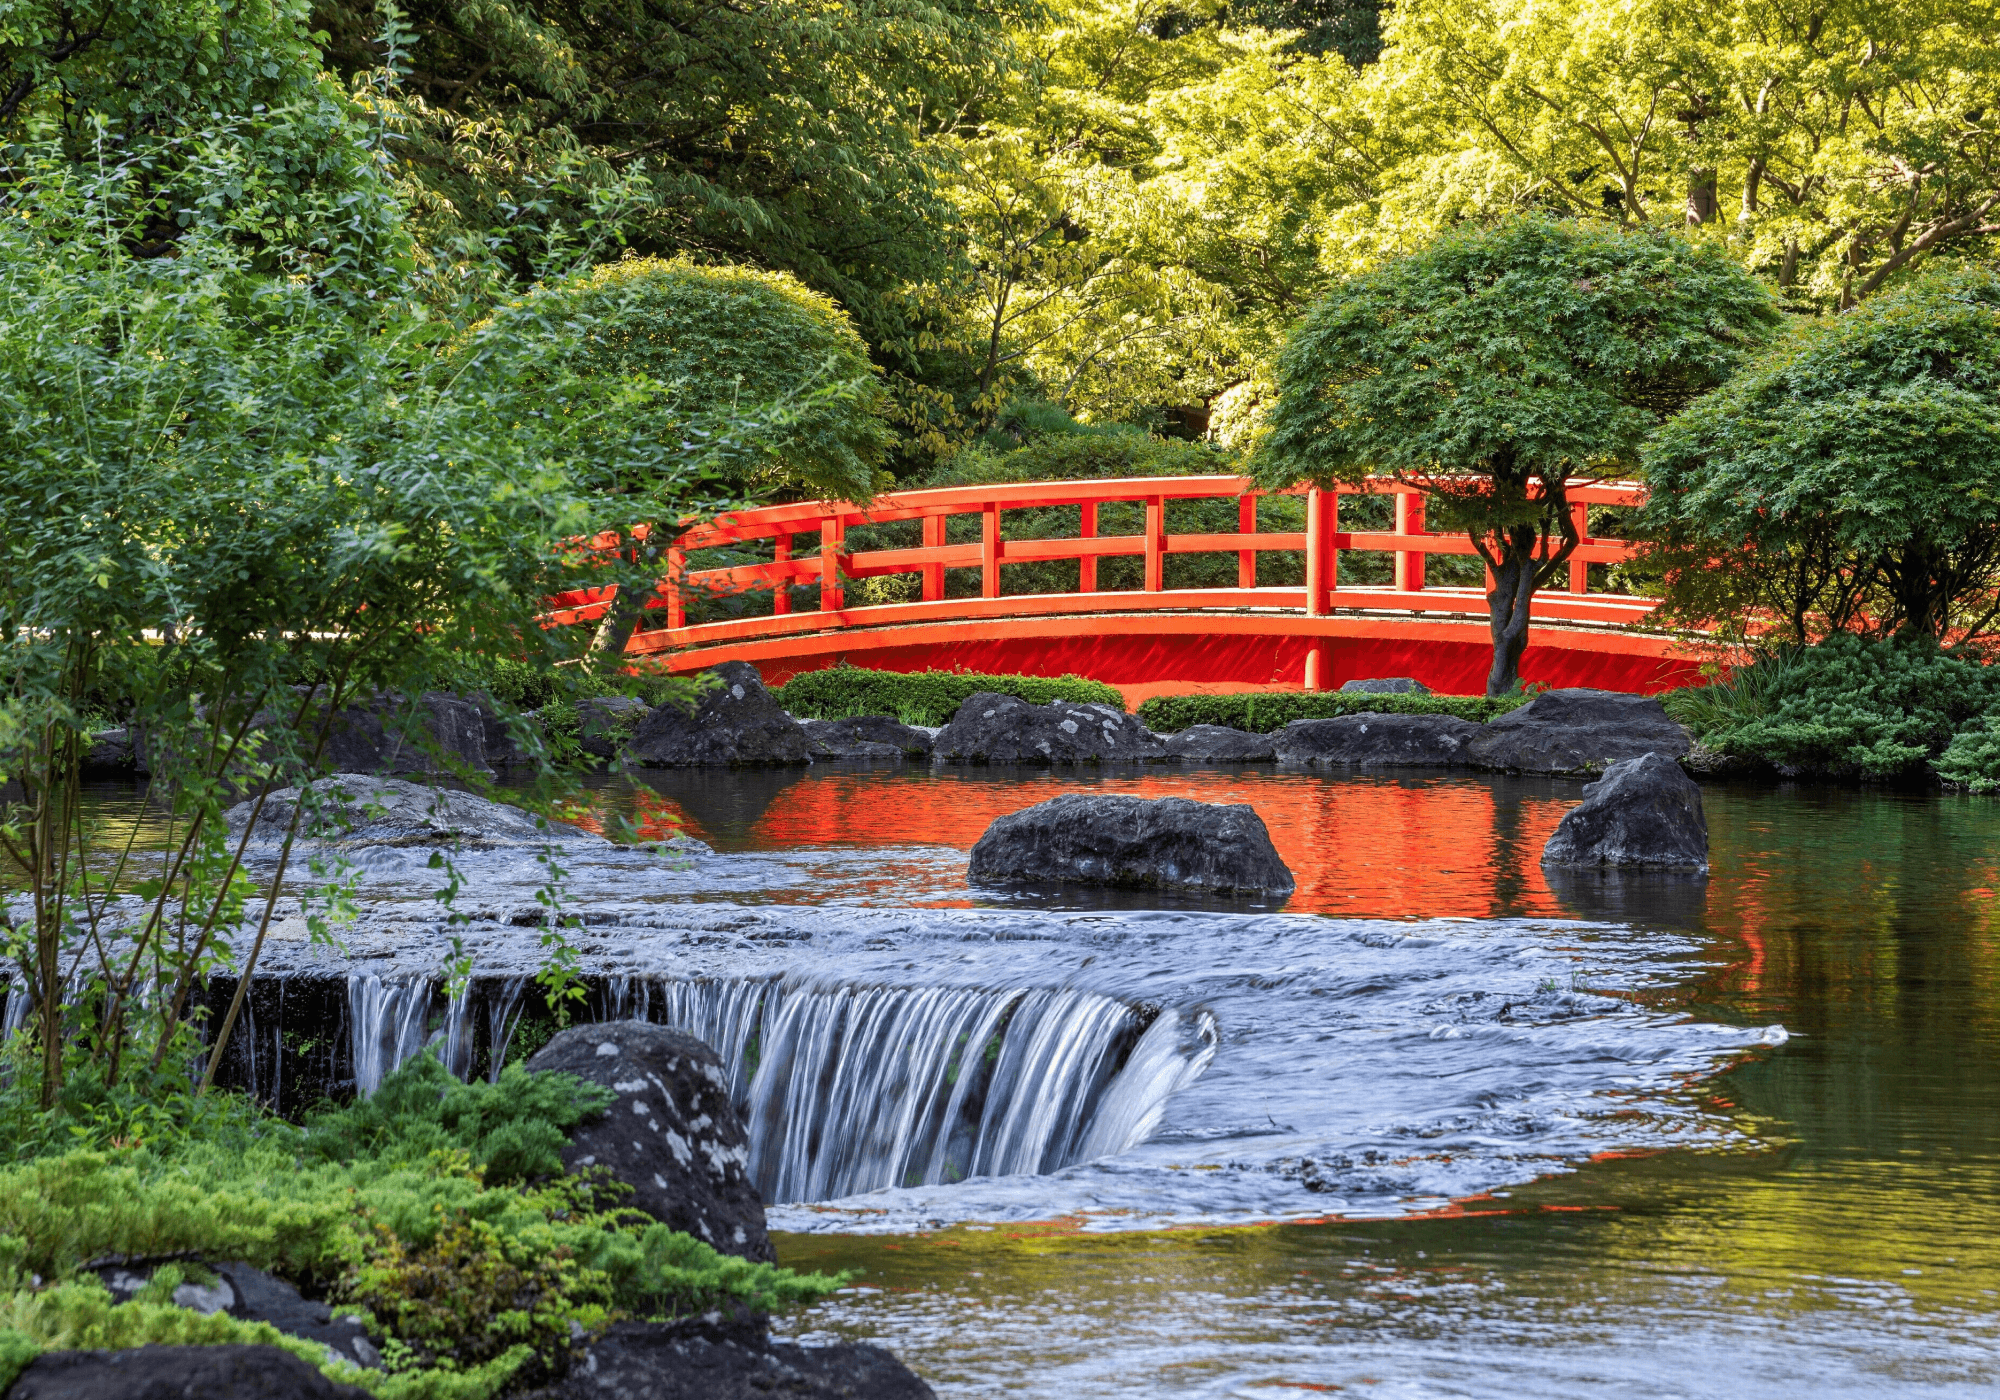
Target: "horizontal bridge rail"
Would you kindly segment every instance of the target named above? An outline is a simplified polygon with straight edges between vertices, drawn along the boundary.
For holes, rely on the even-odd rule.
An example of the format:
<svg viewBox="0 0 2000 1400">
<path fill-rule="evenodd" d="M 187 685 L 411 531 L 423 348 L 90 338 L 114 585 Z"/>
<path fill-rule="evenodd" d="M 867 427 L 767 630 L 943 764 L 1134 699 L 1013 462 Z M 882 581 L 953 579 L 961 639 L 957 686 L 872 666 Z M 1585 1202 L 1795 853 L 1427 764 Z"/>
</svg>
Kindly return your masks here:
<svg viewBox="0 0 2000 1400">
<path fill-rule="evenodd" d="M 1170 610 L 1284 610 L 1317 617 L 1354 609 L 1485 616 L 1488 604 L 1481 589 L 1426 586 L 1426 560 L 1432 555 L 1477 555 L 1467 535 L 1427 532 L 1422 489 L 1389 480 L 1265 493 L 1244 476 L 1212 476 L 998 484 L 890 492 L 866 504 L 811 500 L 733 512 L 687 529 L 666 553 L 667 572 L 646 607 L 664 613 L 664 626 L 636 631 L 627 650 L 642 653 L 913 622 Z M 1537 621 L 1626 625 L 1643 621 L 1657 604 L 1651 598 L 1588 592 L 1588 566 L 1628 561 L 1636 547 L 1624 539 L 1591 537 L 1588 516 L 1591 506 L 1643 506 L 1646 490 L 1635 482 L 1575 480 L 1565 490 L 1580 543 L 1568 560 L 1568 589 L 1540 592 L 1532 610 Z M 1170 555 L 1236 554 L 1236 588 L 1166 588 L 1164 563 Z M 1078 587 L 1071 593 L 1004 594 L 1002 569 L 1009 565 L 1068 560 L 1078 563 Z M 1237 502 L 1237 530 L 1225 533 L 1170 533 L 1166 528 L 1167 503 L 1221 499 Z M 770 590 L 771 614 L 689 625 L 684 604 L 688 594 L 722 595 Z M 1078 507 L 1079 534 L 1069 538 L 1006 539 L 1003 511 Z M 920 601 L 848 607 L 845 581 L 896 574 L 917 575 Z M 1344 551 L 1385 552 L 1394 559 L 1393 585 L 1341 586 L 1338 557 Z M 1342 530 L 1341 497 L 1382 494 L 1393 498 L 1393 529 Z M 607 611 L 616 588 L 579 589 L 553 599 L 552 623 L 589 622 Z M 919 521 L 922 542 L 910 547 L 855 550 L 846 537 L 855 527 Z M 1259 531 L 1256 504 L 1266 494 L 1304 496 L 1304 530 Z M 1268 551 L 1304 554 L 1304 586 L 1258 587 L 1257 558 Z M 1099 590 L 1098 563 L 1119 556 L 1143 559 L 1139 589 Z M 1115 502 L 1143 506 L 1143 526 L 1137 534 L 1100 534 L 1099 508 Z M 724 547 L 769 552 L 766 560 L 727 567 L 689 570 L 689 554 Z M 946 570 L 978 570 L 979 596 L 947 598 Z M 979 517 L 978 539 L 948 543 L 947 520 L 959 514 Z M 819 584 L 818 611 L 793 611 L 791 588 L 809 580 Z M 793 546 L 800 535 L 816 536 L 817 547 L 803 553 Z"/>
</svg>

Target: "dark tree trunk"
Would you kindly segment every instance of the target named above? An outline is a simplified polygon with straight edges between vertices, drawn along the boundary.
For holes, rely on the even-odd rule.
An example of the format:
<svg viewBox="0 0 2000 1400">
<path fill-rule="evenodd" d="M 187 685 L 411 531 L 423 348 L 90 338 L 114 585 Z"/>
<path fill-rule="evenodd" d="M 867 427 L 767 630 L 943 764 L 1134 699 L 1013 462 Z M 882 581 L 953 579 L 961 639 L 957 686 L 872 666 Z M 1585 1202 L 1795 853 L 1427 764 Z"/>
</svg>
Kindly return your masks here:
<svg viewBox="0 0 2000 1400">
<path fill-rule="evenodd" d="M 586 667 L 593 671 L 606 666 L 617 666 L 654 593 L 652 587 L 628 581 L 622 583 L 592 638 L 585 661 Z M 664 568 L 664 550 L 652 547 L 652 540 L 670 538 L 665 530 L 655 527 L 649 531 L 645 541 L 634 541 L 623 554 L 624 561 L 636 569 L 650 566 Z"/>
<path fill-rule="evenodd" d="M 1520 685 L 1519 664 L 1527 643 L 1531 604 L 1536 588 L 1537 562 L 1533 556 L 1537 532 L 1530 526 L 1517 526 L 1497 535 L 1498 560 L 1492 567 L 1494 585 L 1487 595 L 1493 652 L 1486 693 L 1495 697 L 1512 693 Z"/>
</svg>

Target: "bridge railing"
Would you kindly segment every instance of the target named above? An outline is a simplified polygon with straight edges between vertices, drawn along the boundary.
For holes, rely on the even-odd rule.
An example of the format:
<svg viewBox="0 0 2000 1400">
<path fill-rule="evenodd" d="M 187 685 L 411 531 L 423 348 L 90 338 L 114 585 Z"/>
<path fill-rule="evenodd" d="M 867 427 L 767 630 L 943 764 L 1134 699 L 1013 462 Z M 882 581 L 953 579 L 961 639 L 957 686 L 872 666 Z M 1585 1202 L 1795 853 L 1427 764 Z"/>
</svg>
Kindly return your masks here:
<svg viewBox="0 0 2000 1400">
<path fill-rule="evenodd" d="M 687 530 L 667 553 L 667 574 L 648 603 L 666 625 L 637 631 L 628 650 L 636 653 L 853 627 L 1006 616 L 1192 609 L 1287 610 L 1318 616 L 1355 608 L 1485 616 L 1482 589 L 1426 586 L 1426 561 L 1430 555 L 1477 555 L 1464 533 L 1434 534 L 1426 531 L 1420 490 L 1383 479 L 1331 490 L 1300 488 L 1279 494 L 1305 496 L 1304 531 L 1259 531 L 1255 507 L 1263 493 L 1247 477 L 1221 475 L 985 485 L 887 492 L 866 505 L 812 500 L 733 512 Z M 1543 590 L 1533 611 L 1539 620 L 1603 624 L 1637 623 L 1657 604 L 1651 598 L 1588 592 L 1588 567 L 1628 560 L 1636 547 L 1624 539 L 1591 537 L 1587 514 L 1592 506 L 1642 506 L 1646 492 L 1637 482 L 1578 480 L 1565 489 L 1581 541 L 1569 560 L 1567 591 Z M 1002 569 L 1009 564 L 1076 560 L 1080 581 L 1074 593 L 1004 595 Z M 1172 554 L 1235 554 L 1237 587 L 1166 588 L 1164 560 Z M 685 605 L 688 593 L 727 594 L 772 590 L 772 614 L 688 625 Z M 1228 533 L 1171 533 L 1165 528 L 1168 502 L 1235 499 L 1239 529 Z M 1078 506 L 1080 533 L 1068 538 L 1005 539 L 1003 511 Z M 848 607 L 846 580 L 912 573 L 920 579 L 919 601 Z M 1341 586 L 1338 555 L 1348 551 L 1385 552 L 1394 558 L 1392 585 Z M 1342 530 L 1339 499 L 1362 494 L 1394 497 L 1391 530 Z M 915 547 L 853 550 L 846 537 L 857 526 L 920 521 L 921 543 Z M 1304 554 L 1304 586 L 1258 587 L 1257 556 L 1267 551 Z M 769 541 L 770 561 L 690 572 L 688 554 L 709 548 L 754 546 Z M 602 615 L 616 590 L 604 587 L 560 595 L 551 621 L 580 623 Z M 1143 559 L 1139 589 L 1099 590 L 1098 563 L 1117 556 Z M 1143 527 L 1139 534 L 1099 534 L 1099 508 L 1110 503 L 1143 504 Z M 947 598 L 946 570 L 978 569 L 979 596 Z M 978 515 L 981 533 L 975 542 L 948 543 L 947 520 L 956 515 Z M 791 588 L 810 580 L 819 583 L 818 611 L 793 611 Z M 799 553 L 793 544 L 802 535 L 816 536 L 817 548 Z"/>
</svg>

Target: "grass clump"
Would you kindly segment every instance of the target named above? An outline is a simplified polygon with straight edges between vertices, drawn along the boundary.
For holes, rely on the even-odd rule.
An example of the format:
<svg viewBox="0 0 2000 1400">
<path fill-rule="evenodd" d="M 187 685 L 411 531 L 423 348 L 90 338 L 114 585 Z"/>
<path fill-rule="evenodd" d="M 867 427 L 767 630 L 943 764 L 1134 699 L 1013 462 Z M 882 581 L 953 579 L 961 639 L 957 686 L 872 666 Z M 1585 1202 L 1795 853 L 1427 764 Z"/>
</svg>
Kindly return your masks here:
<svg viewBox="0 0 2000 1400">
<path fill-rule="evenodd" d="M 1113 686 L 1071 675 L 1054 678 L 939 671 L 903 673 L 838 666 L 800 675 L 773 692 L 786 709 L 802 718 L 837 719 L 863 715 L 890 715 L 906 725 L 939 726 L 949 722 L 965 699 L 976 693 L 987 692 L 1013 696 L 1037 705 L 1060 701 L 1107 704 L 1123 710 L 1123 695 Z"/>
<path fill-rule="evenodd" d="M 1173 733 L 1198 724 L 1218 725 L 1255 733 L 1276 732 L 1295 720 L 1330 718 L 1359 713 L 1398 714 L 1447 714 L 1481 723 L 1526 703 L 1534 697 L 1523 693 L 1503 697 L 1377 694 L 1333 692 L 1278 692 L 1212 695 L 1160 696 L 1145 701 L 1138 710 L 1139 718 L 1156 732 Z"/>
</svg>

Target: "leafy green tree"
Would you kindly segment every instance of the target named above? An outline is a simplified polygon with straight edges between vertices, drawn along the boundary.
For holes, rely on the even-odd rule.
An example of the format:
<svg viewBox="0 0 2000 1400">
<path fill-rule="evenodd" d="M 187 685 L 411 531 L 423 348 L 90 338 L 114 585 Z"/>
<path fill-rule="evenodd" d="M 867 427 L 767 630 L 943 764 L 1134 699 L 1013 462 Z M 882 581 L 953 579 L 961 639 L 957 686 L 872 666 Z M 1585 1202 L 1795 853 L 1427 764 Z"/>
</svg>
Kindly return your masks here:
<svg viewBox="0 0 2000 1400">
<path fill-rule="evenodd" d="M 1380 146 L 1382 216 L 1374 232 L 1382 247 L 1399 247 L 1466 214 L 1537 208 L 1625 223 L 1686 223 L 1726 239 L 1745 262 L 1800 296 L 1828 305 L 1850 305 L 1929 256 L 1979 245 L 2000 229 L 2000 138 L 1991 118 L 2000 101 L 2000 6 L 1988 0 L 1965 3 L 1717 3 L 1713 0 L 1559 0 L 1526 8 L 1487 0 L 1403 0 L 1386 21 L 1382 59 L 1366 74 L 1364 99 L 1394 143 Z"/>
<path fill-rule="evenodd" d="M 1616 477 L 1636 469 L 1642 441 L 1662 419 L 1726 377 L 1749 346 L 1768 334 L 1778 316 L 1765 289 L 1720 253 L 1665 234 L 1524 217 L 1496 228 L 1455 230 L 1424 250 L 1343 283 L 1307 313 L 1277 361 L 1278 398 L 1260 454 L 1259 475 L 1270 485 L 1356 481 L 1377 473 L 1424 489 L 1439 526 L 1464 528 L 1493 576 L 1488 596 L 1494 653 L 1488 695 L 1515 689 L 1534 594 L 1570 556 L 1579 540 L 1566 492 L 1570 479 Z"/>
<path fill-rule="evenodd" d="M 623 435 L 639 451 L 596 455 L 586 478 L 603 497 L 601 529 L 615 535 L 632 576 L 624 581 L 592 644 L 594 654 L 615 660 L 639 622 L 682 516 L 786 491 L 862 501 L 874 494 L 876 469 L 892 439 L 880 377 L 849 317 L 837 304 L 784 273 L 633 257 L 597 268 L 532 295 L 495 316 L 492 331 L 507 336 L 518 320 L 529 341 L 555 330 L 546 369 L 569 382 L 613 393 L 630 379 L 665 391 L 629 408 Z M 647 443 L 685 439 L 707 443 L 716 467 L 700 496 L 691 494 L 681 459 L 648 452 Z"/>
<path fill-rule="evenodd" d="M 1934 274 L 1835 317 L 1805 321 L 1722 388 L 1672 419 L 1645 453 L 1645 473 L 1654 495 L 1644 515 L 1669 567 L 1670 601 L 1690 622 L 1732 624 L 1740 631 L 1778 621 L 1791 642 L 1840 631 L 1905 632 L 1958 642 L 1989 632 L 2000 605 L 2000 277 L 1983 269 Z"/>
<path fill-rule="evenodd" d="M 630 247 L 653 256 L 681 252 L 787 271 L 848 307 L 877 351 L 907 355 L 926 328 L 915 294 L 947 274 L 953 255 L 932 136 L 949 126 L 1006 57 L 987 8 L 960 0 L 867 0 L 839 5 L 799 0 L 742 7 L 691 0 L 417 0 L 406 6 L 409 44 L 397 57 L 401 82 L 382 100 L 399 133 L 399 162 L 420 231 L 436 259 L 478 271 L 496 250 L 510 279 L 525 283 L 535 274 L 523 252 L 551 225 L 610 221 Z M 329 33 L 328 64 L 350 82 L 365 82 L 384 62 L 376 0 L 315 0 L 314 23 Z"/>
<path fill-rule="evenodd" d="M 123 171 L 117 190 L 136 250 L 149 255 L 165 254 L 195 229 L 222 230 L 266 271 L 309 275 L 357 300 L 400 274 L 408 254 L 398 206 L 361 113 L 342 88 L 322 72 L 304 0 L 14 0 L 0 9 L 0 189 L 43 177 L 50 151 L 91 169 Z"/>
<path fill-rule="evenodd" d="M 221 813 L 315 773 L 334 714 L 354 697 L 431 689 L 442 668 L 482 656 L 553 658 L 560 641 L 539 623 L 545 597 L 590 578 L 564 544 L 595 524 L 587 472 L 609 459 L 663 495 L 710 475 L 705 444 L 654 435 L 645 409 L 668 391 L 636 371 L 613 379 L 563 373 L 565 347 L 590 327 L 575 306 L 556 319 L 532 302 L 471 334 L 450 361 L 439 358 L 436 321 L 399 297 L 364 318 L 303 279 L 265 276 L 239 242 L 204 228 L 184 234 L 173 257 L 142 256 L 125 171 L 102 176 L 52 150 L 0 206 L 0 507 L 8 521 L 0 565 L 0 855 L 33 896 L 24 918 L 0 914 L 0 937 L 38 1000 L 44 1104 L 61 1090 L 68 1055 L 106 1083 L 144 1069 L 177 1074 L 191 1052 L 194 985 L 223 957 L 253 969 L 291 855 L 292 827 L 270 886 L 254 888 Z M 136 878 L 123 852 L 101 852 L 77 782 L 92 691 L 111 679 L 125 699 L 174 827 L 142 908 L 112 898 Z M 313 881 L 317 931 L 340 887 Z"/>
</svg>

